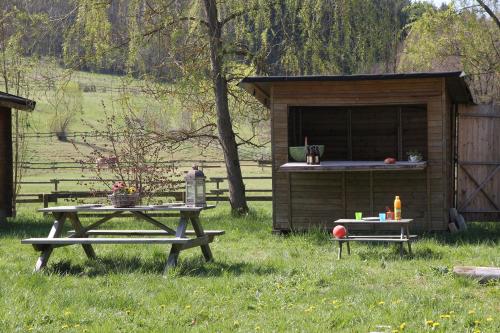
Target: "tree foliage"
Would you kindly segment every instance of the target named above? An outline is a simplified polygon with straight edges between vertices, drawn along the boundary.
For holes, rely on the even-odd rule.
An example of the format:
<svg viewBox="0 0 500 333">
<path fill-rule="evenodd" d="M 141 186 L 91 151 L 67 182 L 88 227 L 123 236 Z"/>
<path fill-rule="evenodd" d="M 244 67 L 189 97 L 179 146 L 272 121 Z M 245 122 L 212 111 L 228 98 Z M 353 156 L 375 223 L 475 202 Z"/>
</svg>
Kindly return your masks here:
<svg viewBox="0 0 500 333">
<path fill-rule="evenodd" d="M 454 3 L 443 9 L 428 8 L 419 19 L 409 25 L 409 35 L 405 42 L 405 46 L 399 68 L 402 71 L 457 70 L 464 70 L 470 79 L 470 85 L 478 102 L 488 102 L 500 98 L 500 31 L 493 20 L 478 6 L 473 2 L 463 2 L 459 4 Z M 492 6 L 498 12 L 497 2 L 495 0 Z"/>
</svg>

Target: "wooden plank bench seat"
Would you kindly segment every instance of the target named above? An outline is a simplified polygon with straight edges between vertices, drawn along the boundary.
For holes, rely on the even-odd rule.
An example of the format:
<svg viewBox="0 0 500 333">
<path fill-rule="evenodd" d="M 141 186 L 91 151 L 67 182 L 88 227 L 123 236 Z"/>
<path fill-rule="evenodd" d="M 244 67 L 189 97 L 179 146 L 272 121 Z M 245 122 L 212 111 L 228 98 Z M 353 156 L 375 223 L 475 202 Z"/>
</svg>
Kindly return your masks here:
<svg viewBox="0 0 500 333">
<path fill-rule="evenodd" d="M 161 230 L 101 230 L 97 229 L 95 230 L 90 230 L 86 232 L 86 235 L 104 235 L 113 236 L 130 235 L 153 236 L 161 236 L 168 235 L 167 231 Z M 217 236 L 226 234 L 224 230 L 205 230 L 204 233 L 209 236 Z M 194 230 L 186 230 L 185 235 L 194 235 L 196 234 Z M 75 234 L 75 230 L 70 230 L 69 233 L 71 235 Z"/>
<path fill-rule="evenodd" d="M 376 236 L 373 235 L 369 236 L 361 236 L 355 235 L 357 236 L 348 236 L 344 238 L 340 239 L 333 239 L 334 241 L 345 242 L 355 241 L 368 242 L 403 242 L 414 241 L 417 237 L 417 235 L 412 235 L 411 234 L 409 238 L 402 238 L 398 235 L 394 235 Z"/>
<path fill-rule="evenodd" d="M 205 235 L 197 238 L 172 237 L 166 238 L 160 238 L 156 237 L 152 238 L 120 238 L 116 237 L 112 238 L 78 238 L 74 237 L 60 238 L 33 238 L 25 239 L 20 242 L 23 244 L 32 244 L 34 249 L 38 251 L 41 251 L 50 246 L 50 247 L 54 248 L 71 245 L 82 244 L 80 245 L 93 244 L 174 244 L 180 246 L 180 249 L 183 250 L 202 245 L 212 243 L 214 236 Z"/>
</svg>

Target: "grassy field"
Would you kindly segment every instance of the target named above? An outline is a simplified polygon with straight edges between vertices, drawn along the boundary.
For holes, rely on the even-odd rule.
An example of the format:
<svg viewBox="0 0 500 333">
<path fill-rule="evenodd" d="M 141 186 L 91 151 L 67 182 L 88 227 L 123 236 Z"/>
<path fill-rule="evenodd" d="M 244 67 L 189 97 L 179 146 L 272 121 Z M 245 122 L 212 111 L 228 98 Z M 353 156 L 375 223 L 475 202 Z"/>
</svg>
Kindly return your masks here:
<svg viewBox="0 0 500 333">
<path fill-rule="evenodd" d="M 354 244 L 352 255 L 336 261 L 336 248 L 325 233 L 319 231 L 286 236 L 271 235 L 271 208 L 269 203 L 252 204 L 252 212 L 244 218 L 233 218 L 225 204 L 202 214 L 205 229 L 225 229 L 227 233 L 211 245 L 215 260 L 212 264 L 203 262 L 200 251 L 193 249 L 181 254 L 180 265 L 165 278 L 161 275 L 167 252 L 167 246 L 147 245 L 95 246 L 99 261 L 88 261 L 80 247 L 67 247 L 56 250 L 45 273 L 31 274 L 37 255 L 30 246 L 20 244 L 21 238 L 46 235 L 52 222 L 27 209 L 6 227 L 0 228 L 0 332 L 295 332 L 404 332 L 440 331 L 445 332 L 500 332 L 500 283 L 485 284 L 452 275 L 450 271 L 453 265 L 500 266 L 500 224 L 471 224 L 469 232 L 453 236 L 446 234 L 426 234 L 414 246 L 414 257 L 400 260 L 396 247 Z M 114 223 L 118 227 L 135 227 L 136 221 L 130 220 Z"/>
</svg>

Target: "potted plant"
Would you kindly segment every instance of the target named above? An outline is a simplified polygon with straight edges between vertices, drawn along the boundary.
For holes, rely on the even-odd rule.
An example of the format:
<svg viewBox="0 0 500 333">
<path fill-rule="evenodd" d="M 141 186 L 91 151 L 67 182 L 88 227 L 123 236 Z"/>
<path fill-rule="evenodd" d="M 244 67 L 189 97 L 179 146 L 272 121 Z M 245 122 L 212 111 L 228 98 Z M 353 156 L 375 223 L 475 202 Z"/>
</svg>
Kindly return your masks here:
<svg viewBox="0 0 500 333">
<path fill-rule="evenodd" d="M 414 163 L 422 161 L 423 157 L 421 153 L 419 151 L 415 150 L 411 150 L 407 152 L 408 157 L 408 161 Z"/>
<path fill-rule="evenodd" d="M 131 207 L 136 205 L 140 197 L 139 193 L 135 187 L 131 186 L 127 187 L 125 183 L 120 181 L 114 183 L 111 189 L 113 193 L 108 196 L 113 206 L 118 208 L 127 207 Z"/>
</svg>

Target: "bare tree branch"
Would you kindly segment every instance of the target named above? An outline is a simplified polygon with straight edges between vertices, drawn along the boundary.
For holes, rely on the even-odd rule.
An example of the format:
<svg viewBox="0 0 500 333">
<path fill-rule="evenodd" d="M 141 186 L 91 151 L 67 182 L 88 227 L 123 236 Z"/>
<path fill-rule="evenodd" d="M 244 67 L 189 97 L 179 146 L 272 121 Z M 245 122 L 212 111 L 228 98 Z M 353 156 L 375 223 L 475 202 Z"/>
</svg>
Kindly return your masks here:
<svg viewBox="0 0 500 333">
<path fill-rule="evenodd" d="M 491 9 L 485 4 L 483 0 L 476 0 L 479 4 L 494 21 L 499 29 L 500 29 L 500 21 L 499 19 Z"/>
</svg>

